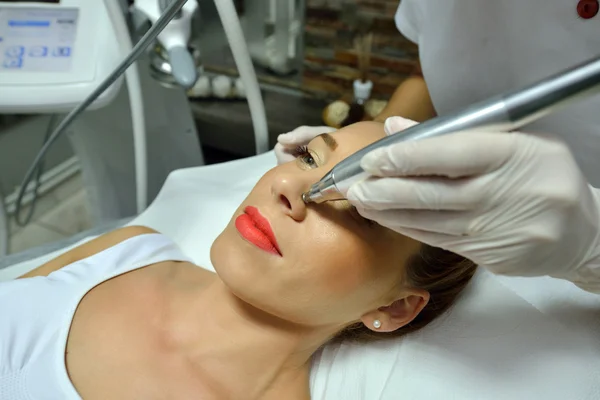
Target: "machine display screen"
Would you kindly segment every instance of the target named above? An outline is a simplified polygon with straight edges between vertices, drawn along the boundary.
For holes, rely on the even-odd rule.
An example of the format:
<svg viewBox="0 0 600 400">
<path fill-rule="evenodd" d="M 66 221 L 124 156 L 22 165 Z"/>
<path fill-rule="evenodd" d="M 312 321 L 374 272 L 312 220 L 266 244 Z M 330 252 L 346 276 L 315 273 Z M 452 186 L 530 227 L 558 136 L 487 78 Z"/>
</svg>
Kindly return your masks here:
<svg viewBox="0 0 600 400">
<path fill-rule="evenodd" d="M 78 9 L 59 8 L 55 9 L 45 8 L 33 8 L 3 7 L 0 2 L 0 73 L 13 71 L 22 72 L 69 72 L 72 66 L 73 50 L 75 44 L 79 11 Z M 50 1 L 57 4 L 59 1 Z"/>
</svg>

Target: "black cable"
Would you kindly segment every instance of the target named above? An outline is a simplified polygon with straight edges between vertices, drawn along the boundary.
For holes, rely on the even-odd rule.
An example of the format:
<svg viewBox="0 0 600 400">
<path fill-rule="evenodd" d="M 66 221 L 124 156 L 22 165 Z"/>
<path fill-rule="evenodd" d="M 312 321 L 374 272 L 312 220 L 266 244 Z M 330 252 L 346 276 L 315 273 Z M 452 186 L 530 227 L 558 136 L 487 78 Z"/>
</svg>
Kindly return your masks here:
<svg viewBox="0 0 600 400">
<path fill-rule="evenodd" d="M 91 94 L 69 113 L 48 138 L 38 153 L 26 174 L 20 187 L 16 204 L 20 204 L 23 200 L 27 187 L 44 159 L 47 152 L 57 139 L 62 135 L 75 119 L 84 111 L 122 75 L 143 53 L 146 49 L 157 37 L 182 8 L 188 0 L 174 0 L 167 9 L 145 35 L 140 39 L 131 52 L 122 62 Z"/>
<path fill-rule="evenodd" d="M 25 220 L 21 220 L 21 210 L 23 206 L 23 197 L 18 198 L 15 207 L 15 213 L 14 211 L 15 220 L 18 226 L 23 227 L 30 223 L 34 213 L 38 197 L 38 193 L 44 168 L 44 160 L 43 158 L 37 166 L 36 173 L 36 180 L 33 192 L 33 197 L 31 201 L 29 212 Z M 56 125 L 57 115 L 53 114 L 50 119 L 43 139 L 42 148 L 47 143 L 51 133 L 55 126 Z"/>
</svg>

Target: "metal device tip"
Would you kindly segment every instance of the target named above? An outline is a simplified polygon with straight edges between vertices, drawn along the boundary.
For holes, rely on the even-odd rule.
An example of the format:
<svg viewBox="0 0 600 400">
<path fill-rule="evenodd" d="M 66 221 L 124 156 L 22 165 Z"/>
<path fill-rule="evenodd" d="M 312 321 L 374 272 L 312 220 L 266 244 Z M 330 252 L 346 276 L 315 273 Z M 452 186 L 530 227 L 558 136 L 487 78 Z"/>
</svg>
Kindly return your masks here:
<svg viewBox="0 0 600 400">
<path fill-rule="evenodd" d="M 307 204 L 311 202 L 309 195 L 309 194 L 310 193 L 307 192 L 303 193 L 301 197 L 302 197 L 303 202 Z"/>
</svg>

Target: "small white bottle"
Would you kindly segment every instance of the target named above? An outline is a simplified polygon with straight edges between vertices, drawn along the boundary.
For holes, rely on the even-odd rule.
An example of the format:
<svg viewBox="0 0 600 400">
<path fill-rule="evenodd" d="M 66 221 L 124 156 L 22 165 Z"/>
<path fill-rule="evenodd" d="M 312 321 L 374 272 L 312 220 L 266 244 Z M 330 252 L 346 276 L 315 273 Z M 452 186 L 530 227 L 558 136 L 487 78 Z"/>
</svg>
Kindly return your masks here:
<svg viewBox="0 0 600 400">
<path fill-rule="evenodd" d="M 188 92 L 188 96 L 194 98 L 207 98 L 212 96 L 212 92 L 211 83 L 210 79 L 207 76 L 203 75 L 199 77 L 199 78 L 195 84 Z"/>
<path fill-rule="evenodd" d="M 231 96 L 232 86 L 232 80 L 228 77 L 223 75 L 219 75 L 212 80 L 212 94 L 218 98 L 224 99 Z"/>
<path fill-rule="evenodd" d="M 235 82 L 235 89 L 236 95 L 237 97 L 242 99 L 246 98 L 246 94 L 244 85 L 242 80 L 238 77 Z"/>
</svg>

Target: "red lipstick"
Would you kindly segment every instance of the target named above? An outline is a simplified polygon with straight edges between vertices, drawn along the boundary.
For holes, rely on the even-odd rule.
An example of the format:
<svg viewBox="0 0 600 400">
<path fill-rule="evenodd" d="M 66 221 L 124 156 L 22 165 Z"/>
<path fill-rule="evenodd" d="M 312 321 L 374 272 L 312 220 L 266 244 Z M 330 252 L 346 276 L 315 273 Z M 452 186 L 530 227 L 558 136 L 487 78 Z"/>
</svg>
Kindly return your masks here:
<svg viewBox="0 0 600 400">
<path fill-rule="evenodd" d="M 280 256 L 282 256 L 274 234 L 269 222 L 265 217 L 261 215 L 257 208 L 249 206 L 244 209 L 244 213 L 236 218 L 235 223 L 236 228 L 243 238 L 261 249 L 273 254 Z"/>
</svg>

